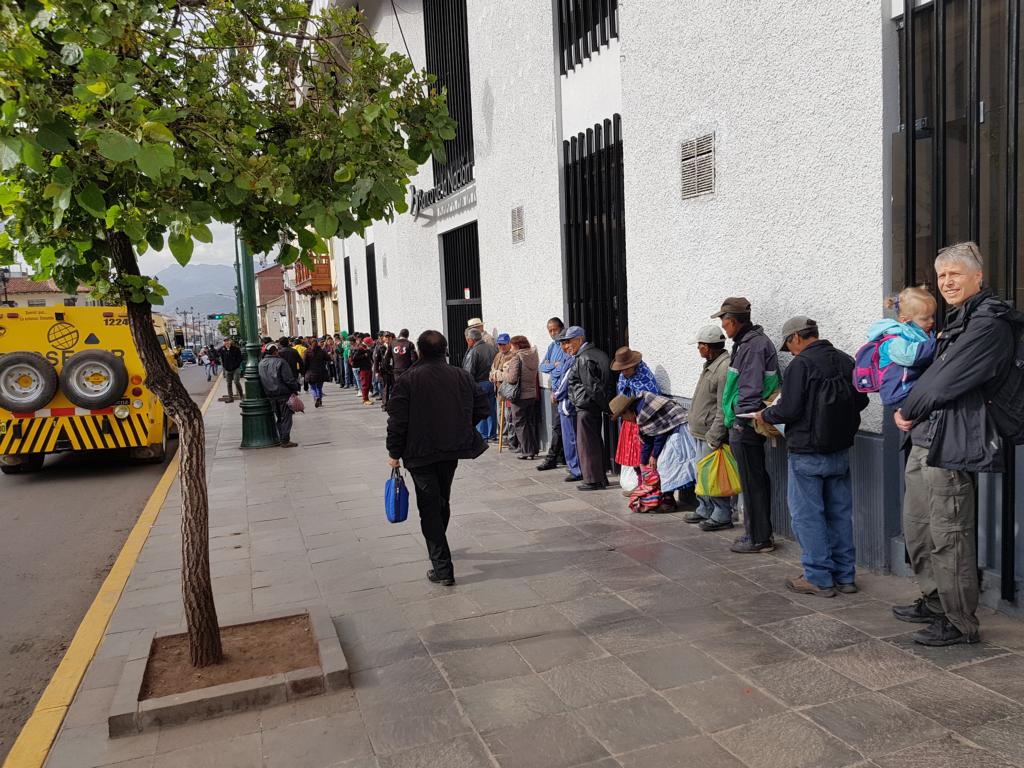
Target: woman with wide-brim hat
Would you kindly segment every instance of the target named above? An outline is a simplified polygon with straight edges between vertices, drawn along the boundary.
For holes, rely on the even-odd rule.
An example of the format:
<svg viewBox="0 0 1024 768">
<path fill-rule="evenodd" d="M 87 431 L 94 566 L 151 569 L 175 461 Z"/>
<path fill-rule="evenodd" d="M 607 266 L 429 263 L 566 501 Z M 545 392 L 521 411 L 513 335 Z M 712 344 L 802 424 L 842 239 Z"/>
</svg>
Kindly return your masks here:
<svg viewBox="0 0 1024 768">
<path fill-rule="evenodd" d="M 636 399 L 644 392 L 650 392 L 654 394 L 661 394 L 654 374 L 643 360 L 642 353 L 624 345 L 616 351 L 610 369 L 619 373 L 616 390 L 619 395 Z M 620 422 L 619 438 L 615 456 L 616 463 L 624 467 L 639 468 L 642 443 L 635 423 L 624 420 Z"/>
</svg>

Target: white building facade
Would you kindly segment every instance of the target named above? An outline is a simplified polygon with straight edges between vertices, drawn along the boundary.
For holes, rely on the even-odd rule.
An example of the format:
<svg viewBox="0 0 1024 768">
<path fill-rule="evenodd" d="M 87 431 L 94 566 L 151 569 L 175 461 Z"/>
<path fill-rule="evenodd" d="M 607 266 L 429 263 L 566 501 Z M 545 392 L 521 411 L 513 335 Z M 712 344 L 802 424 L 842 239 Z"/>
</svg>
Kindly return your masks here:
<svg viewBox="0 0 1024 768">
<path fill-rule="evenodd" d="M 1024 272 L 1017 233 L 1024 225 L 1018 200 L 1019 3 L 1000 0 L 917 2 L 909 30 L 901 3 L 767 3 L 715 0 L 657 3 L 652 0 L 401 0 L 360 2 L 374 35 L 439 77 L 460 128 L 444 166 L 426 164 L 412 181 L 412 211 L 334 245 L 340 327 L 360 331 L 438 328 L 447 334 L 457 363 L 466 319 L 481 316 L 489 330 L 524 334 L 543 351 L 549 316 L 580 325 L 611 354 L 622 343 L 642 351 L 665 390 L 684 400 L 693 392 L 702 364 L 688 340 L 729 295 L 749 298 L 756 321 L 775 339 L 787 317 L 803 313 L 817 320 L 824 336 L 851 353 L 863 342 L 868 325 L 883 316 L 885 299 L 908 283 L 927 282 L 938 246 L 975 238 L 986 255 L 993 289 L 1022 306 Z M 867 412 L 854 454 L 858 550 L 863 564 L 882 569 L 904 569 L 899 517 L 902 463 L 890 420 L 877 403 Z M 1012 604 L 1024 557 L 1018 520 L 1024 519 L 1024 456 L 1011 473 L 980 478 L 979 544 L 988 602 Z M 783 445 L 770 450 L 776 528 L 787 532 Z"/>
</svg>

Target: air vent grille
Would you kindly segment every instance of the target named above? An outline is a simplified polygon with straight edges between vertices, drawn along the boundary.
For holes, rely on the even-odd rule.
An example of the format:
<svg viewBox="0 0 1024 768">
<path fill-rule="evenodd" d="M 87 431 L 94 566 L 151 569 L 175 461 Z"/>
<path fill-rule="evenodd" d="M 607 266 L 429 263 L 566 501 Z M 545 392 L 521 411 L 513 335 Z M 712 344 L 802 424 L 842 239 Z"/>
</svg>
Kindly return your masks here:
<svg viewBox="0 0 1024 768">
<path fill-rule="evenodd" d="M 524 206 L 518 206 L 512 209 L 511 214 L 512 243 L 517 244 L 525 241 L 525 231 Z"/>
<path fill-rule="evenodd" d="M 711 133 L 688 141 L 683 142 L 681 152 L 681 184 L 682 198 L 687 199 L 714 193 L 715 189 L 715 134 Z"/>
</svg>

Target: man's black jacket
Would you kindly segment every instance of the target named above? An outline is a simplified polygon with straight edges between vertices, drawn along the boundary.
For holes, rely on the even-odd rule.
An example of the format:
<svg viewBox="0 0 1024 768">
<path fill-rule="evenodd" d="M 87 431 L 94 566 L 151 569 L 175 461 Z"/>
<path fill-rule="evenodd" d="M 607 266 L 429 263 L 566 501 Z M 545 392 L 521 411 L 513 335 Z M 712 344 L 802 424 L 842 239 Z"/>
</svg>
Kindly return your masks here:
<svg viewBox="0 0 1024 768">
<path fill-rule="evenodd" d="M 484 341 L 480 341 L 467 351 L 463 361 L 463 367 L 476 382 L 485 382 L 489 380 L 490 369 L 497 352 L 496 347 Z"/>
<path fill-rule="evenodd" d="M 304 364 L 302 359 L 297 350 L 290 346 L 288 347 L 279 347 L 278 356 L 286 362 L 292 369 L 296 377 L 299 378 L 302 376 L 304 369 Z"/>
<path fill-rule="evenodd" d="M 856 391 L 852 386 L 853 358 L 836 348 L 826 340 L 819 340 L 812 343 L 793 359 L 785 371 L 785 378 L 779 399 L 772 407 L 764 409 L 765 422 L 786 425 L 785 437 L 787 450 L 792 453 L 834 453 L 852 447 L 859 424 L 859 413 L 867 407 L 869 400 L 867 395 Z M 823 441 L 815 442 L 812 426 L 819 386 L 826 377 L 837 377 L 850 389 L 857 415 L 850 414 L 848 422 L 849 427 L 844 433 L 834 432 L 826 436 Z"/>
<path fill-rule="evenodd" d="M 567 374 L 567 390 L 569 399 L 578 410 L 594 412 L 606 412 L 614 389 L 614 381 L 610 367 L 610 362 L 607 354 L 587 341 L 580 349 Z"/>
<path fill-rule="evenodd" d="M 443 461 L 476 458 L 486 450 L 486 444 L 474 425 L 490 414 L 488 399 L 465 370 L 448 364 L 444 358 L 432 359 L 422 358 L 395 382 L 387 408 L 388 414 L 386 445 L 391 458 L 401 459 L 406 468 L 416 468 Z"/>
<path fill-rule="evenodd" d="M 230 348 L 226 346 L 222 349 L 220 359 L 225 371 L 231 372 L 239 368 L 243 360 L 241 349 L 233 344 Z"/>
<path fill-rule="evenodd" d="M 1014 334 L 1010 319 L 1012 309 L 985 289 L 971 298 L 961 307 L 952 309 L 940 334 L 934 361 L 915 383 L 912 390 L 899 409 L 904 418 L 916 422 L 913 434 L 914 444 L 928 447 L 928 464 L 935 467 L 976 472 L 1003 471 L 1003 461 L 1000 440 L 985 401 L 1006 375 L 1014 355 Z"/>
</svg>

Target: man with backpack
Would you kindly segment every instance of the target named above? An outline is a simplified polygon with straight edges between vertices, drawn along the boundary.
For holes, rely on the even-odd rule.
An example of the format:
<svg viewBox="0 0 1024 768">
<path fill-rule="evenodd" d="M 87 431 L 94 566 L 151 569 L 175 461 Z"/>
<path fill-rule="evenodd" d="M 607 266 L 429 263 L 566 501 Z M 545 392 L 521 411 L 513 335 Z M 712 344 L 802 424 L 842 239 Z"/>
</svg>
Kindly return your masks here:
<svg viewBox="0 0 1024 768">
<path fill-rule="evenodd" d="M 833 598 L 837 592 L 857 593 L 855 581 L 855 550 L 853 538 L 853 503 L 849 453 L 860 425 L 860 413 L 868 404 L 868 397 L 853 387 L 854 359 L 819 337 L 817 322 L 803 315 L 787 320 L 783 327 L 780 351 L 789 351 L 794 357 L 786 371 L 785 385 L 778 401 L 754 416 L 758 422 L 784 425 L 788 455 L 788 503 L 793 529 L 801 546 L 803 574 L 784 583 L 791 592 Z"/>
<path fill-rule="evenodd" d="M 938 287 L 950 308 L 938 340 L 935 358 L 893 416 L 898 428 L 910 434 L 912 446 L 906 466 L 903 526 L 906 546 L 922 595 L 914 604 L 893 607 L 893 616 L 904 621 L 930 624 L 912 638 L 921 645 L 942 646 L 979 641 L 979 623 L 975 613 L 979 596 L 975 531 L 975 473 L 1004 471 L 1003 437 L 1019 442 L 1024 414 L 1024 375 L 1021 349 L 1022 315 L 984 287 L 983 261 L 977 245 L 966 241 L 941 250 L 935 261 Z"/>
</svg>

